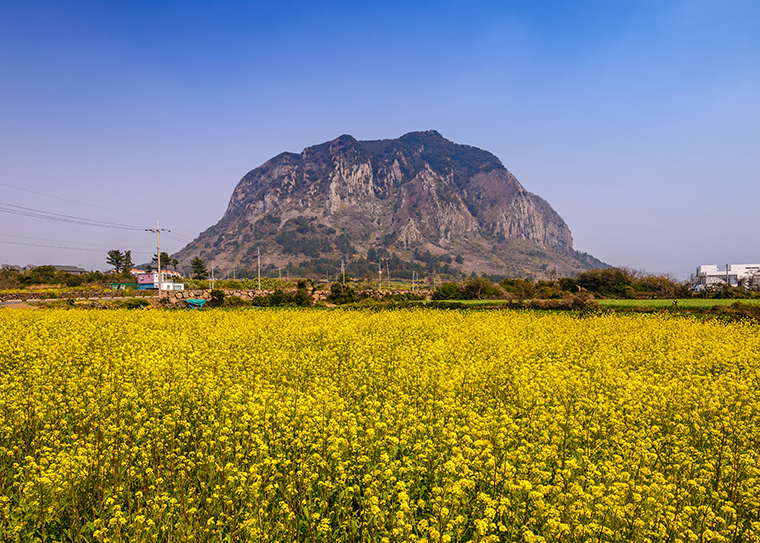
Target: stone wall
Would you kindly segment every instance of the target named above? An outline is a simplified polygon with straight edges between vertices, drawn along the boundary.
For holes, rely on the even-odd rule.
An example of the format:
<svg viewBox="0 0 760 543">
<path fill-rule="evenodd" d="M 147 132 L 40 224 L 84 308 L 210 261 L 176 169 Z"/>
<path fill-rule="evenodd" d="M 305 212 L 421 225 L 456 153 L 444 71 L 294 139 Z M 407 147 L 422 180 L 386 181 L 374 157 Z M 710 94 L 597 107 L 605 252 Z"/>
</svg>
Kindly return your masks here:
<svg viewBox="0 0 760 543">
<path fill-rule="evenodd" d="M 106 299 L 136 297 L 149 297 L 156 296 L 155 291 L 142 291 L 132 290 L 128 291 L 120 290 L 99 291 L 87 290 L 74 290 L 72 291 L 57 292 L 43 291 L 27 291 L 11 293 L 0 293 L 0 302 L 11 301 L 25 301 L 67 299 Z"/>
<path fill-rule="evenodd" d="M 191 299 L 198 299 L 211 300 L 211 290 L 202 290 L 170 291 L 164 295 L 168 298 L 170 305 L 177 306 L 183 305 L 184 300 Z M 224 290 L 225 298 L 233 297 L 237 297 L 245 301 L 249 301 L 255 298 L 267 296 L 273 294 L 274 290 Z M 386 296 L 391 295 L 401 295 L 409 293 L 409 290 L 393 289 L 374 290 L 361 290 L 356 292 L 361 296 L 369 296 L 376 300 L 380 300 Z M 330 294 L 330 290 L 315 290 L 311 292 L 314 303 L 325 302 Z M 428 290 L 416 290 L 415 294 L 422 295 L 429 301 L 432 297 L 432 291 Z M 285 289 L 284 292 L 288 294 L 294 294 L 296 289 Z"/>
</svg>

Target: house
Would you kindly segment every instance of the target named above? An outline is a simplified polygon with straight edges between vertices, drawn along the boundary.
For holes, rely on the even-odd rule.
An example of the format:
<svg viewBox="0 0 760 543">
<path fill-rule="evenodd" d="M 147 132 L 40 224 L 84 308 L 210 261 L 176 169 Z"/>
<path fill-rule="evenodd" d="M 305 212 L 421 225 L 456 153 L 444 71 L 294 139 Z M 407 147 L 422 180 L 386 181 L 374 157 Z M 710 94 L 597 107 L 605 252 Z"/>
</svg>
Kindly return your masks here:
<svg viewBox="0 0 760 543">
<path fill-rule="evenodd" d="M 139 290 L 158 289 L 159 277 L 157 272 L 153 272 L 149 273 L 142 273 L 137 276 L 137 287 Z M 166 291 L 171 290 L 184 290 L 184 284 L 180 283 L 168 282 L 176 278 L 181 278 L 180 274 L 176 272 L 162 270 L 161 275 L 161 289 Z"/>
<path fill-rule="evenodd" d="M 137 283 L 114 282 L 116 283 L 111 283 L 111 289 L 114 290 L 130 290 L 139 288 Z"/>
<path fill-rule="evenodd" d="M 88 273 L 88 270 L 77 266 L 59 265 L 53 265 L 53 268 L 57 271 L 61 271 L 69 273 L 73 275 L 82 275 Z"/>
<path fill-rule="evenodd" d="M 702 265 L 697 267 L 696 272 L 690 276 L 691 282 L 691 288 L 695 291 L 699 292 L 709 288 L 727 285 L 732 286 L 743 286 L 746 288 L 756 288 L 760 287 L 760 264 L 727 264 L 724 269 L 719 269 L 717 265 Z"/>
</svg>

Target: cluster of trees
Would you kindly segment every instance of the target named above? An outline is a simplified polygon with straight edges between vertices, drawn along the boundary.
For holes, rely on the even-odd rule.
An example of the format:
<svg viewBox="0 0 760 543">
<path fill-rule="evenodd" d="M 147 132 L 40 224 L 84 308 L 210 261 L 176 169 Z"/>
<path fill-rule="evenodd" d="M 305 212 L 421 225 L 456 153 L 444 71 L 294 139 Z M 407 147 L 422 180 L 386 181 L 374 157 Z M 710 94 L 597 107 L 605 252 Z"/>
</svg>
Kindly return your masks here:
<svg viewBox="0 0 760 543">
<path fill-rule="evenodd" d="M 686 282 L 679 282 L 670 277 L 648 274 L 627 268 L 605 268 L 580 272 L 573 278 L 566 277 L 553 280 L 544 280 L 534 281 L 529 279 L 505 278 L 496 285 L 487 277 L 469 278 L 459 283 L 446 283 L 435 289 L 433 297 L 438 300 L 459 299 L 515 298 L 520 299 L 558 299 L 585 292 L 600 298 L 687 298 L 693 296 Z"/>
<path fill-rule="evenodd" d="M 192 278 L 200 280 L 207 279 L 209 275 L 207 267 L 204 260 L 198 257 L 196 257 L 191 260 Z"/>
<path fill-rule="evenodd" d="M 649 274 L 625 267 L 612 267 L 601 269 L 600 268 L 578 273 L 575 279 L 576 284 L 582 289 L 591 292 L 600 297 L 633 299 L 640 298 L 685 298 L 691 296 L 691 292 L 687 283 L 675 281 L 672 277 Z"/>
<path fill-rule="evenodd" d="M 170 257 L 167 252 L 161 252 L 160 257 L 160 268 L 163 270 L 171 268 L 176 271 L 176 267 L 179 263 L 178 259 Z M 159 267 L 159 257 L 155 254 L 154 254 L 150 264 L 146 266 L 146 271 L 150 272 Z"/>
<path fill-rule="evenodd" d="M 132 259 L 131 250 L 122 251 L 118 249 L 114 249 L 107 252 L 106 264 L 113 266 L 115 273 L 120 274 L 129 275 L 131 268 L 135 266 Z M 172 268 L 174 271 L 179 263 L 178 259 L 170 257 L 169 253 L 161 251 L 160 256 L 154 254 L 150 264 L 145 266 L 145 271 L 150 272 L 159 267 L 159 257 L 161 269 L 167 269 Z"/>
<path fill-rule="evenodd" d="M 40 266 L 27 270 L 21 270 L 6 266 L 0 269 L 0 289 L 13 289 L 22 288 L 33 285 L 59 285 L 71 287 L 75 287 L 87 284 L 93 284 L 102 283 L 108 280 L 107 276 L 98 271 L 94 271 L 83 274 L 76 275 L 63 271 L 56 270 L 54 266 L 47 265 L 45 266 Z"/>
<path fill-rule="evenodd" d="M 128 272 L 135 265 L 132 259 L 131 250 L 127 250 L 123 252 L 118 249 L 114 249 L 107 252 L 106 263 L 114 267 L 115 272 L 118 274 L 125 271 Z"/>
<path fill-rule="evenodd" d="M 417 278 L 432 275 L 441 275 L 447 277 L 463 277 L 462 273 L 451 265 L 452 261 L 458 264 L 464 263 L 464 258 L 460 255 L 455 256 L 447 255 L 433 256 L 429 251 L 423 252 L 416 252 L 412 260 L 404 260 L 394 252 L 390 252 L 384 247 L 370 248 L 366 256 L 346 260 L 345 269 L 347 276 L 358 278 L 377 278 L 379 265 L 382 261 L 382 272 L 384 279 L 389 272 L 393 278 L 411 280 L 414 274 Z M 311 277 L 323 277 L 327 274 L 332 275 L 342 268 L 340 258 L 316 257 L 297 263 L 290 262 L 283 270 L 292 276 Z M 271 265 L 263 269 L 263 273 L 272 276 L 277 276 L 280 270 Z M 251 272 L 241 269 L 238 273 L 242 278 Z"/>
<path fill-rule="evenodd" d="M 279 230 L 275 237 L 275 242 L 281 246 L 283 253 L 297 255 L 302 254 L 311 258 L 318 258 L 321 254 L 331 252 L 335 247 L 342 255 L 350 257 L 357 253 L 346 233 L 336 236 L 337 231 L 331 227 L 327 227 L 323 224 L 313 225 L 314 219 L 302 216 L 298 216 L 285 222 Z"/>
<path fill-rule="evenodd" d="M 498 286 L 493 284 L 490 280 L 482 277 L 469 278 L 460 283 L 447 282 L 433 290 L 433 300 L 457 300 L 480 299 L 492 299 L 502 297 L 504 293 Z"/>
</svg>

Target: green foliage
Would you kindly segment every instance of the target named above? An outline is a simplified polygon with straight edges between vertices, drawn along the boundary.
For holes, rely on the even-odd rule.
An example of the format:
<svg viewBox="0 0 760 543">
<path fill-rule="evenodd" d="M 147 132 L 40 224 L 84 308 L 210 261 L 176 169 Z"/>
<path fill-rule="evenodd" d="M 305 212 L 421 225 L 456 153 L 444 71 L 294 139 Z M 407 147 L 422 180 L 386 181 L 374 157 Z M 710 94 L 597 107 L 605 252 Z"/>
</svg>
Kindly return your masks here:
<svg viewBox="0 0 760 543">
<path fill-rule="evenodd" d="M 20 272 L 16 270 L 9 267 L 0 268 L 0 289 L 5 290 L 10 289 L 14 289 L 18 288 L 21 284 L 20 276 Z"/>
<path fill-rule="evenodd" d="M 534 296 L 536 288 L 533 282 L 529 279 L 511 278 L 505 278 L 500 284 L 503 290 L 508 293 L 519 299 L 528 299 Z"/>
<path fill-rule="evenodd" d="M 352 303 L 359 300 L 359 296 L 356 294 L 355 290 L 338 282 L 332 283 L 330 288 L 331 292 L 327 299 L 328 301 L 337 305 Z"/>
<path fill-rule="evenodd" d="M 77 275 L 71 275 L 66 281 L 66 286 L 71 287 L 75 287 L 79 286 L 83 283 L 83 279 L 81 276 Z"/>
<path fill-rule="evenodd" d="M 382 297 L 383 302 L 389 301 L 393 302 L 397 302 L 420 301 L 425 300 L 425 296 L 408 292 L 404 293 L 392 294 L 387 294 Z"/>
<path fill-rule="evenodd" d="M 47 284 L 54 284 L 54 280 L 56 273 L 56 271 L 54 267 L 50 265 L 36 267 L 20 276 L 20 281 L 22 285 Z"/>
<path fill-rule="evenodd" d="M 270 305 L 275 307 L 280 306 L 284 306 L 290 301 L 290 297 L 286 294 L 280 289 L 276 289 L 270 296 Z"/>
<path fill-rule="evenodd" d="M 332 250 L 332 244 L 329 237 L 334 237 L 335 229 L 326 229 L 323 224 L 313 225 L 314 219 L 300 216 L 285 222 L 275 237 L 275 242 L 282 247 L 282 251 L 286 254 L 302 254 L 312 258 L 316 258 Z M 344 254 L 353 253 L 353 249 L 345 233 L 338 243 L 342 246 Z"/>
<path fill-rule="evenodd" d="M 170 267 L 175 268 L 179 262 L 176 258 L 173 258 L 168 255 L 168 253 L 162 251 L 160 257 L 160 265 L 161 269 L 166 269 Z M 154 254 L 151 263 L 158 267 L 159 262 L 156 254 Z"/>
<path fill-rule="evenodd" d="M 217 307 L 221 306 L 224 302 L 225 296 L 225 292 L 220 289 L 213 289 L 210 293 L 211 299 L 207 304 L 212 307 Z"/>
<path fill-rule="evenodd" d="M 598 268 L 579 273 L 576 278 L 576 284 L 585 290 L 601 297 L 628 299 L 643 298 L 670 298 L 689 297 L 690 293 L 686 284 L 677 282 L 670 277 L 647 274 L 628 268 L 621 268 L 612 267 L 603 269 Z"/>
<path fill-rule="evenodd" d="M 115 273 L 120 273 L 124 266 L 125 259 L 125 255 L 118 249 L 114 249 L 107 252 L 106 263 L 114 267 Z"/>
<path fill-rule="evenodd" d="M 578 285 L 576 280 L 572 278 L 560 278 L 558 281 L 559 287 L 564 291 L 574 293 L 578 291 Z"/>
<path fill-rule="evenodd" d="M 205 263 L 200 257 L 196 257 L 191 260 L 192 276 L 193 279 L 203 280 L 208 278 L 208 271 Z"/>
<path fill-rule="evenodd" d="M 302 307 L 307 307 L 312 305 L 312 298 L 308 291 L 305 287 L 301 288 L 300 285 L 297 290 L 293 300 L 296 305 Z"/>
<path fill-rule="evenodd" d="M 599 268 L 579 273 L 576 278 L 577 284 L 582 288 L 597 295 L 605 297 L 624 298 L 635 298 L 635 292 L 632 285 L 634 277 L 630 270 L 623 268 L 616 268 L 613 267 L 604 269 Z"/>
<path fill-rule="evenodd" d="M 149 301 L 144 299 L 138 298 L 128 298 L 130 299 L 121 300 L 119 303 L 121 308 L 132 309 L 143 309 L 149 305 Z"/>
<path fill-rule="evenodd" d="M 453 300 L 462 299 L 463 294 L 459 286 L 455 283 L 447 282 L 438 287 L 433 291 L 432 298 L 434 300 Z"/>
<path fill-rule="evenodd" d="M 125 274 L 129 274 L 130 270 L 135 265 L 132 259 L 131 250 L 126 250 L 123 255 L 123 267 Z"/>
<path fill-rule="evenodd" d="M 461 287 L 462 294 L 464 299 L 490 299 L 498 297 L 502 294 L 499 288 L 487 279 L 480 277 L 478 278 L 469 278 L 464 281 Z"/>
<path fill-rule="evenodd" d="M 229 296 L 224 299 L 224 305 L 231 307 L 244 307 L 251 304 L 237 296 Z"/>
<path fill-rule="evenodd" d="M 485 278 L 479 277 L 471 277 L 458 284 L 448 282 L 435 289 L 432 296 L 433 300 L 468 300 L 491 299 L 499 297 L 503 294 L 497 285 L 495 285 Z"/>
</svg>

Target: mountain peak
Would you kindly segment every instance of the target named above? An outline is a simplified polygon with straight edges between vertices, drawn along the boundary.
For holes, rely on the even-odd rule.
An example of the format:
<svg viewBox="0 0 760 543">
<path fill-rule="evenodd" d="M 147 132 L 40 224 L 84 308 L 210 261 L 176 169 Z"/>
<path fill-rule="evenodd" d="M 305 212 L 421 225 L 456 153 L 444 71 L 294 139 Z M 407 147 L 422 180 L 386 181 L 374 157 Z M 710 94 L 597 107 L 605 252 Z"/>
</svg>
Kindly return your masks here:
<svg viewBox="0 0 760 543">
<path fill-rule="evenodd" d="M 550 269 L 567 274 L 601 263 L 589 256 L 586 260 L 573 250 L 570 229 L 545 200 L 528 192 L 494 155 L 479 148 L 453 143 L 434 130 L 407 133 L 397 139 L 360 141 L 347 133 L 325 143 L 305 148 L 301 154 L 283 153 L 245 175 L 233 192 L 227 211 L 221 219 L 176 255 L 183 266 L 195 257 L 214 261 L 218 269 L 252 266 L 252 247 L 262 248 L 262 262 L 269 266 L 288 267 L 296 274 L 335 262 L 385 254 L 411 266 L 423 254 L 425 262 L 446 262 L 448 267 L 429 267 L 430 273 L 444 273 L 451 277 L 472 272 L 518 276 L 545 276 Z"/>
</svg>

